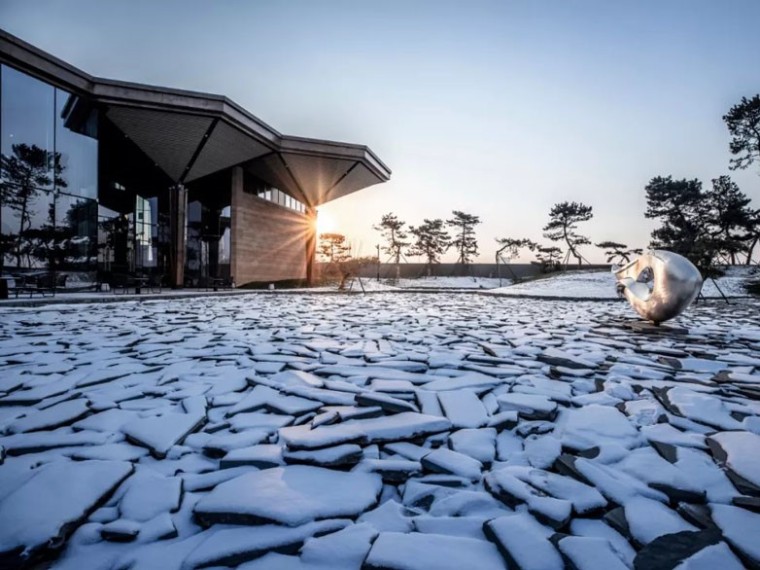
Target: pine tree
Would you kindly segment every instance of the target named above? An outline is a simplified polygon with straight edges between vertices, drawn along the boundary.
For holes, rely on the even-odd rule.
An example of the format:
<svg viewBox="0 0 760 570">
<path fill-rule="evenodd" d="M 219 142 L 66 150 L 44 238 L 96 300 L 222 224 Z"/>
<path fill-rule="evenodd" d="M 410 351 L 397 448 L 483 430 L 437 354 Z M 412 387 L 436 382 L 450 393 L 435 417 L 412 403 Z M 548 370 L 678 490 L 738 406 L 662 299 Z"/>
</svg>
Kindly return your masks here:
<svg viewBox="0 0 760 570">
<path fill-rule="evenodd" d="M 607 256 L 607 263 L 613 263 L 613 261 L 618 260 L 621 266 L 630 262 L 633 255 L 641 255 L 644 251 L 640 248 L 629 248 L 626 244 L 610 241 L 605 241 L 594 245 L 599 248 L 604 249 Z"/>
<path fill-rule="evenodd" d="M 578 246 L 590 244 L 590 240 L 576 232 L 578 223 L 590 220 L 593 216 L 592 207 L 579 203 L 566 201 L 554 205 L 550 211 L 550 222 L 543 228 L 545 237 L 552 241 L 564 241 L 568 248 L 568 253 L 577 259 L 580 267 L 582 258 L 578 250 Z"/>
<path fill-rule="evenodd" d="M 404 228 L 406 223 L 398 219 L 396 215 L 390 212 L 382 217 L 380 223 L 373 228 L 380 232 L 387 244 L 381 249 L 394 260 L 396 271 L 396 279 L 398 280 L 400 276 L 400 259 L 402 255 L 403 249 L 409 245 L 407 240 L 408 236 Z"/>
<path fill-rule="evenodd" d="M 478 255 L 478 246 L 475 234 L 474 227 L 481 223 L 480 217 L 455 210 L 452 212 L 454 217 L 446 221 L 446 224 L 454 230 L 454 235 L 450 243 L 457 250 L 459 255 L 457 263 L 465 267 L 471 262 L 472 258 Z"/>
<path fill-rule="evenodd" d="M 418 256 L 425 257 L 427 266 L 427 276 L 431 275 L 433 265 L 440 263 L 440 256 L 449 248 L 450 238 L 448 233 L 444 228 L 444 222 L 440 219 L 428 220 L 430 219 L 424 219 L 422 224 L 416 227 L 409 226 L 410 233 L 414 236 L 415 240 L 408 252 L 410 256 Z"/>
</svg>

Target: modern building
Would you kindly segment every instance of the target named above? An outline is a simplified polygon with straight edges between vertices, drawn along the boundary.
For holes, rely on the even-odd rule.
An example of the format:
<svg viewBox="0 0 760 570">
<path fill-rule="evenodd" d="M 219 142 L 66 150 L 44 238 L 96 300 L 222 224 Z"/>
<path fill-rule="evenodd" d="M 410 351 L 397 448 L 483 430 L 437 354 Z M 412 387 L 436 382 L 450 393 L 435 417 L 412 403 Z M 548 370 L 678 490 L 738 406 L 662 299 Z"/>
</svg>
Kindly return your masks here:
<svg viewBox="0 0 760 570">
<path fill-rule="evenodd" d="M 45 269 L 68 273 L 76 282 L 108 281 L 108 275 L 138 273 L 161 275 L 171 286 L 196 285 L 214 277 L 232 279 L 238 285 L 312 279 L 316 240 L 316 207 L 390 178 L 390 169 L 366 146 L 283 135 L 224 96 L 96 78 L 0 30 L 0 142 L 2 187 L 0 221 L 0 274 Z"/>
</svg>

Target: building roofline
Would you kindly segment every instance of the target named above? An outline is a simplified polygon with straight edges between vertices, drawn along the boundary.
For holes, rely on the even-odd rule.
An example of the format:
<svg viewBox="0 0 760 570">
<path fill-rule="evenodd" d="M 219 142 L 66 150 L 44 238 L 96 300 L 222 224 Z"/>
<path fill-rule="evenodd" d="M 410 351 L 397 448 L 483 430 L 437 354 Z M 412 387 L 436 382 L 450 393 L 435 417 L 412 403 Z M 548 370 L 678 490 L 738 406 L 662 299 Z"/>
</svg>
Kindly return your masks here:
<svg viewBox="0 0 760 570">
<path fill-rule="evenodd" d="M 287 153 L 360 161 L 382 182 L 390 179 L 391 171 L 369 147 L 363 145 L 288 135 L 284 135 L 230 99 L 222 95 L 95 77 L 5 31 L 0 28 L 0 61 L 63 89 L 91 97 L 97 103 L 108 105 L 159 110 L 179 113 L 219 117 L 275 151 Z"/>
</svg>

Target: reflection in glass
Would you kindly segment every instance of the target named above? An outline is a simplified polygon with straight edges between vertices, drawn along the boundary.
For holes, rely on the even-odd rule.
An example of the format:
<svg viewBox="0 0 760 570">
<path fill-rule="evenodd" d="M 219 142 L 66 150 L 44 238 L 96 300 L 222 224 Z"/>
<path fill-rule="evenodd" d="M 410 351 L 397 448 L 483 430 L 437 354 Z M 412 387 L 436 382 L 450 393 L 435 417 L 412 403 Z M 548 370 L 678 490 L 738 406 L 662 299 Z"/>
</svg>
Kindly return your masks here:
<svg viewBox="0 0 760 570">
<path fill-rule="evenodd" d="M 98 168 L 97 114 L 85 100 L 57 88 L 55 98 L 56 102 L 55 123 L 55 150 L 60 156 L 60 161 L 66 171 L 67 193 L 90 198 L 97 198 Z"/>
<path fill-rule="evenodd" d="M 45 152 L 54 153 L 54 108 L 55 88 L 7 66 L 2 66 L 2 91 L 0 99 L 2 106 L 0 121 L 2 132 L 0 143 L 0 151 L 4 157 L 10 157 L 15 155 L 14 149 L 35 149 L 38 154 Z M 41 166 L 51 166 L 43 161 L 36 172 L 39 177 L 36 186 L 43 188 L 52 188 L 54 176 L 50 170 L 46 172 Z"/>
<path fill-rule="evenodd" d="M 199 285 L 207 282 L 208 278 L 228 277 L 230 260 L 230 205 L 215 209 L 211 204 L 213 198 L 206 196 L 207 203 L 202 200 L 194 200 L 188 203 L 188 212 L 185 274 L 189 285 Z"/>
<path fill-rule="evenodd" d="M 96 201 L 83 198 L 97 196 L 97 140 L 78 133 L 83 131 L 95 136 L 95 115 L 80 105 L 77 111 L 66 103 L 75 100 L 69 94 L 7 66 L 1 66 L 0 126 L 0 271 L 7 267 L 23 270 L 29 269 L 64 270 L 83 272 L 79 280 L 86 281 L 94 266 L 96 251 Z M 79 118 L 79 132 L 72 132 L 75 116 Z M 75 187 L 70 187 L 70 180 L 75 180 Z M 71 191 L 79 196 L 71 196 Z"/>
</svg>

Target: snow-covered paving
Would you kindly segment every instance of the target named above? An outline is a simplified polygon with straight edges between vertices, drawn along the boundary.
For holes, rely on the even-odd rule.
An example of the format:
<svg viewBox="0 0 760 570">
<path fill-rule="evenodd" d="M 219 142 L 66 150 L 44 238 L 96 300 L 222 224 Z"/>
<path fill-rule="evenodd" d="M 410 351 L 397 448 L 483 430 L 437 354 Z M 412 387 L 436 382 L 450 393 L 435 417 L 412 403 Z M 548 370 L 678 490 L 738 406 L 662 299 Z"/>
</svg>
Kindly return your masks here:
<svg viewBox="0 0 760 570">
<path fill-rule="evenodd" d="M 760 338 L 760 302 L 702 303 L 666 327 L 642 326 L 626 303 L 550 301 L 449 293 L 378 293 L 365 296 L 261 295 L 7 309 L 0 316 L 0 567 L 32 566 L 49 558 L 54 568 L 195 568 L 232 565 L 244 568 L 579 568 L 736 568 L 760 564 Z"/>
</svg>

